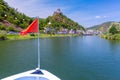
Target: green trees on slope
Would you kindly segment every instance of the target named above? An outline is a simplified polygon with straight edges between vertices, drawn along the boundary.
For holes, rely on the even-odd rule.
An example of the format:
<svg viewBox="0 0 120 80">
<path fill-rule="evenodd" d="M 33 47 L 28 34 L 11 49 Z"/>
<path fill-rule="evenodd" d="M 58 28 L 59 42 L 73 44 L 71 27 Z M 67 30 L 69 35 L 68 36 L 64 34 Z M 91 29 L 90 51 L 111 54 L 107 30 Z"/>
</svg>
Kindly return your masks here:
<svg viewBox="0 0 120 80">
<path fill-rule="evenodd" d="M 5 1 L 1 0 L 0 1 L 0 22 L 4 21 L 5 20 L 6 20 L 11 23 L 15 25 L 15 27 L 19 27 L 18 26 L 22 28 L 26 28 L 29 24 L 29 22 L 30 24 L 32 20 L 33 19 L 27 16 L 23 13 L 18 12 L 18 10 L 10 7 L 8 5 Z"/>
<path fill-rule="evenodd" d="M 101 37 L 104 38 L 114 40 L 120 40 L 120 23 L 116 22 L 115 22 L 110 25 L 106 34 L 102 34 Z"/>
<path fill-rule="evenodd" d="M 109 28 L 108 32 L 114 35 L 114 34 L 118 33 L 118 32 L 115 25 L 114 24 Z"/>
<path fill-rule="evenodd" d="M 61 13 L 54 13 L 53 15 L 48 17 L 49 18 L 43 19 L 40 20 L 41 28 L 42 29 L 45 27 L 55 28 L 56 30 L 60 30 L 60 28 L 73 29 L 80 30 L 84 30 L 84 28 L 81 24 L 80 26 L 77 22 L 72 21 L 72 20 Z M 51 22 L 51 24 L 50 25 L 47 23 Z"/>
<path fill-rule="evenodd" d="M 120 23 L 112 23 L 110 27 L 108 29 L 108 33 L 110 33 L 114 35 L 115 34 L 116 34 L 120 33 Z"/>
</svg>

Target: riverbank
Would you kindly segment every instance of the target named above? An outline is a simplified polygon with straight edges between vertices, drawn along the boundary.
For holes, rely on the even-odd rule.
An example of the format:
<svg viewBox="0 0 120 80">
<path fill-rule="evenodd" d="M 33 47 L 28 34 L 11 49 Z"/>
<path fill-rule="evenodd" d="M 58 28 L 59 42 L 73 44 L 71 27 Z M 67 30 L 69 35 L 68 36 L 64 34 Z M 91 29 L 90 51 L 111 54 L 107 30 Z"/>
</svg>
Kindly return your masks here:
<svg viewBox="0 0 120 80">
<path fill-rule="evenodd" d="M 120 40 L 120 34 L 113 34 L 115 35 L 109 34 L 103 34 L 102 33 L 101 38 L 103 38 L 111 40 Z"/>
<path fill-rule="evenodd" d="M 38 38 L 38 36 L 36 35 L 32 35 L 34 36 L 28 35 L 22 36 L 18 34 L 10 34 L 6 36 L 8 40 L 20 40 L 29 39 Z M 77 34 L 57 34 L 53 35 L 49 34 L 40 34 L 40 38 L 44 38 L 57 37 L 65 37 L 76 36 L 80 36 Z"/>
</svg>

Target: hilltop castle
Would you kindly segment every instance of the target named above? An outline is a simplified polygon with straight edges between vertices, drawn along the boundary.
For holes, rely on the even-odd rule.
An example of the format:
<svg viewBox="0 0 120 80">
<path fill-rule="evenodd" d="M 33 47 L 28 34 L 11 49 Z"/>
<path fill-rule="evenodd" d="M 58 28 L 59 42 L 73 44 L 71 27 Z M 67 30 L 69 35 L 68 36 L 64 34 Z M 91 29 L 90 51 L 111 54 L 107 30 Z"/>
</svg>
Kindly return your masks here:
<svg viewBox="0 0 120 80">
<path fill-rule="evenodd" d="M 62 14 L 62 13 L 59 7 L 54 13 L 53 15 Z"/>
</svg>

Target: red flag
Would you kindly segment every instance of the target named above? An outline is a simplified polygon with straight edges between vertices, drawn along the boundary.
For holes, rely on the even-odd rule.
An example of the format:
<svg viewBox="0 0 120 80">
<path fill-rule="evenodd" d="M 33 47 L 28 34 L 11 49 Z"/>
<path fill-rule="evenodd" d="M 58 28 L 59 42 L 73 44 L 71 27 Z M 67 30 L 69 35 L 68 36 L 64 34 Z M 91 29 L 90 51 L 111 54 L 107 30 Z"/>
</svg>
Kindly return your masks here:
<svg viewBox="0 0 120 80">
<path fill-rule="evenodd" d="M 38 31 L 38 19 L 35 19 L 28 27 L 27 29 L 21 31 L 20 34 L 23 35 L 28 35 L 26 34 L 32 32 L 37 33 Z"/>
</svg>

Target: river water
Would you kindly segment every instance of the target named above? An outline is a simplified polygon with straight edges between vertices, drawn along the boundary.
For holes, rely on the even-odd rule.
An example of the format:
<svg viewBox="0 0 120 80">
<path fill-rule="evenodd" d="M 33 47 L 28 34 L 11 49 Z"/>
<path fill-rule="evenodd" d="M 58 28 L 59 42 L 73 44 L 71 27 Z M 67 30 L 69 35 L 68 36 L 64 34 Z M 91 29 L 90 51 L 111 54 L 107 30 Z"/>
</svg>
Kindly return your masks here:
<svg viewBox="0 0 120 80">
<path fill-rule="evenodd" d="M 97 36 L 86 36 L 84 37 L 72 37 L 52 38 L 48 38 L 40 39 L 40 43 L 41 63 L 41 68 L 44 69 L 45 69 L 54 74 L 63 80 L 120 80 L 120 41 L 111 41 L 103 39 Z M 29 70 L 34 69 L 37 67 L 37 40 L 33 39 L 29 40 L 25 40 L 7 41 L 0 41 L 0 79 L 11 75 Z"/>
</svg>

